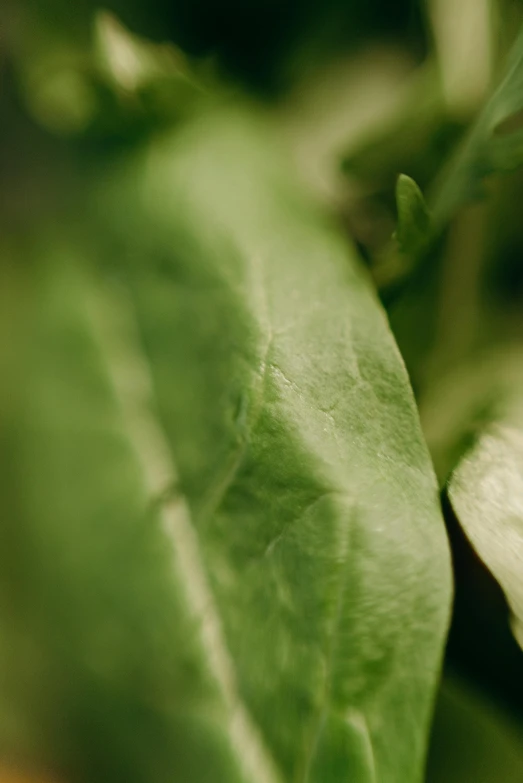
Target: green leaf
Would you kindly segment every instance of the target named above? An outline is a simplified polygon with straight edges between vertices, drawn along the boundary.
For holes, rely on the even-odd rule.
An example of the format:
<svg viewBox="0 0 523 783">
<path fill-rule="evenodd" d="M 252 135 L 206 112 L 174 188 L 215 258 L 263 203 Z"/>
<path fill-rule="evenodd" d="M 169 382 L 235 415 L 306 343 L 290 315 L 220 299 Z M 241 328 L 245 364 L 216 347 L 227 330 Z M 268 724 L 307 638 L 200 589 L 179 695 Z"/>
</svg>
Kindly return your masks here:
<svg viewBox="0 0 523 783">
<path fill-rule="evenodd" d="M 414 780 L 419 777 L 433 685 L 448 611 L 448 567 L 433 478 L 404 370 L 384 318 L 354 255 L 334 229 L 300 193 L 280 151 L 275 134 L 262 119 L 227 112 L 206 117 L 180 134 L 157 143 L 134 167 L 115 198 L 124 242 L 125 225 L 137 215 L 128 199 L 140 199 L 148 214 L 126 247 L 133 260 L 134 296 L 162 416 L 199 534 L 232 658 L 237 661 L 240 687 L 285 780 L 335 781 L 348 770 L 355 780 Z"/>
<path fill-rule="evenodd" d="M 505 75 L 477 118 L 467 138 L 455 156 L 443 171 L 429 202 L 433 210 L 435 224 L 442 227 L 463 204 L 481 195 L 484 181 L 486 177 L 497 172 L 514 169 L 523 164 L 523 150 L 521 130 L 514 121 L 523 108 L 523 29 L 515 42 L 508 60 Z"/>
<path fill-rule="evenodd" d="M 450 584 L 449 559 L 435 481 L 407 377 L 384 316 L 352 249 L 296 185 L 275 129 L 256 111 L 221 109 L 152 144 L 121 171 L 112 171 L 95 195 L 99 226 L 75 246 L 35 253 L 25 340 L 15 356 L 22 364 L 21 396 L 11 417 L 14 454 L 6 478 L 16 550 L 3 548 L 5 560 L 17 563 L 26 577 L 22 604 L 17 605 L 17 575 L 2 577 L 31 660 L 17 654 L 9 689 L 0 696 L 10 726 L 16 713 L 24 748 L 33 748 L 41 724 L 46 732 L 43 755 L 62 768 L 76 764 L 83 779 L 157 783 L 333 783 L 348 778 L 355 783 L 418 783 L 421 779 L 432 705 L 448 620 Z M 28 672 L 49 669 L 36 713 L 23 687 Z"/>
<path fill-rule="evenodd" d="M 435 83 L 435 69 L 429 64 L 421 69 L 411 91 L 410 99 L 390 127 L 380 128 L 374 139 L 368 139 L 361 149 L 353 151 L 342 163 L 343 170 L 350 176 L 369 180 L 364 191 L 377 186 L 387 187 L 393 171 L 408 169 L 421 183 L 432 182 L 425 190 L 430 220 L 426 224 L 422 242 L 407 243 L 399 256 L 393 243 L 385 243 L 374 253 L 373 266 L 374 279 L 386 296 L 414 271 L 426 253 L 457 212 L 467 203 L 484 196 L 486 178 L 497 173 L 513 170 L 523 164 L 523 132 L 521 128 L 521 114 L 523 107 L 523 29 L 509 56 L 504 77 L 483 108 L 455 152 L 447 160 L 447 150 L 463 132 L 463 119 L 449 115 L 439 86 Z"/>
<path fill-rule="evenodd" d="M 401 251 L 407 254 L 417 254 L 424 246 L 430 237 L 430 216 L 422 193 L 419 187 L 413 179 L 402 173 L 398 178 L 396 186 L 396 196 L 398 215 L 398 223 L 395 236 Z"/>
<path fill-rule="evenodd" d="M 471 450 L 466 454 L 451 477 L 449 488 L 449 495 L 461 525 L 477 552 L 503 588 L 513 615 L 513 631 L 519 643 L 523 646 L 523 412 L 518 406 L 484 430 Z"/>
<path fill-rule="evenodd" d="M 416 261 L 428 245 L 432 237 L 431 219 L 422 193 L 416 182 L 409 175 L 401 174 L 396 181 L 397 227 L 385 249 L 376 255 L 373 265 L 373 279 L 382 292 L 382 296 L 386 297 L 385 291 L 390 292 L 398 282 L 413 270 Z"/>
<path fill-rule="evenodd" d="M 207 670 L 220 667 L 220 646 L 202 658 L 199 624 L 207 609 L 193 558 L 185 502 L 171 491 L 162 502 L 174 478 L 152 415 L 148 411 L 147 378 L 132 351 L 134 335 L 126 320 L 125 299 L 110 297 L 89 272 L 79 249 L 62 245 L 51 234 L 21 254 L 34 273 L 27 279 L 16 270 L 4 275 L 10 296 L 17 295 L 24 317 L 15 312 L 3 332 L 18 341 L 4 358 L 4 367 L 18 382 L 16 396 L 10 394 L 2 408 L 2 499 L 0 697 L 0 745 L 3 757 L 36 767 L 60 770 L 70 780 L 203 781 L 226 783 L 250 778 L 238 775 L 228 740 L 230 712 L 224 709 L 224 695 Z M 240 736 L 243 715 L 237 712 Z"/>
</svg>

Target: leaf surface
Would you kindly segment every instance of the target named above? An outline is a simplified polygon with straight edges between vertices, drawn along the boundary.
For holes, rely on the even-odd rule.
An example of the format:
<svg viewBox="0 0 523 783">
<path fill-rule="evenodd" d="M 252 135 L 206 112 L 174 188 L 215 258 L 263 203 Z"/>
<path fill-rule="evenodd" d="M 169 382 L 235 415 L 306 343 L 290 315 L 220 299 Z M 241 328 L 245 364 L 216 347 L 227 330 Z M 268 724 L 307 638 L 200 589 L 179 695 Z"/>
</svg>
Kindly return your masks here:
<svg viewBox="0 0 523 783">
<path fill-rule="evenodd" d="M 507 407 L 502 417 L 493 422 L 480 433 L 473 447 L 463 458 L 451 477 L 449 487 L 449 495 L 459 520 L 476 551 L 499 582 L 505 593 L 513 615 L 513 630 L 517 640 L 523 647 L 523 418 L 519 399 L 516 403 Z"/>
<path fill-rule="evenodd" d="M 449 559 L 435 481 L 406 374 L 384 316 L 352 249 L 301 191 L 271 124 L 254 110 L 216 109 L 174 134 L 158 140 L 105 181 L 96 195 L 97 229 L 61 248 L 47 239 L 29 253 L 16 349 L 4 360 L 21 391 L 2 403 L 6 429 L 4 513 L 6 520 L 0 620 L 7 630 L 16 616 L 18 632 L 0 652 L 10 656 L 9 682 L 0 683 L 0 741 L 9 751 L 69 772 L 70 779 L 160 783 L 337 783 L 418 783 L 421 779 L 432 704 L 448 620 L 450 584 Z"/>
<path fill-rule="evenodd" d="M 215 113 L 177 135 L 156 142 L 113 197 L 112 223 L 124 227 L 129 215 L 141 214 L 138 230 L 126 244 L 135 307 L 150 364 L 161 420 L 179 470 L 241 694 L 284 780 L 325 782 L 349 776 L 356 781 L 408 781 L 420 778 L 433 689 L 448 612 L 449 576 L 447 554 L 437 503 L 437 491 L 405 372 L 383 315 L 352 250 L 296 186 L 273 130 L 263 117 L 232 110 Z"/>
</svg>

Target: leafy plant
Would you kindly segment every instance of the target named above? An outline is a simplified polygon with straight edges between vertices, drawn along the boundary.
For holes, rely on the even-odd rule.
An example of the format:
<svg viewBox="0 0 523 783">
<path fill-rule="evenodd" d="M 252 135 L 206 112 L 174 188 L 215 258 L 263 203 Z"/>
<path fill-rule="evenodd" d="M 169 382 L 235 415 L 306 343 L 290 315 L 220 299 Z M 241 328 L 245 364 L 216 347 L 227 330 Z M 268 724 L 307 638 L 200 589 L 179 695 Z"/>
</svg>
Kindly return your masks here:
<svg viewBox="0 0 523 783">
<path fill-rule="evenodd" d="M 88 35 L 86 1 L 75 24 L 49 0 L 50 22 L 30 3 L 20 17 L 7 10 L 9 85 L 5 148 L 12 157 L 2 189 L 0 299 L 2 569 L 0 573 L 0 759 L 10 777 L 24 769 L 65 781 L 145 783 L 436 783 L 455 780 L 489 783 L 496 769 L 515 782 L 523 773 L 520 748 L 523 696 L 502 678 L 522 674 L 523 660 L 507 630 L 503 599 L 477 557 L 464 567 L 459 525 L 507 595 L 517 634 L 523 618 L 521 558 L 520 294 L 513 305 L 502 285 L 486 296 L 496 259 L 523 245 L 519 220 L 506 218 L 522 187 L 519 175 L 492 177 L 520 165 L 520 130 L 523 37 L 516 39 L 498 87 L 467 115 L 447 97 L 440 23 L 423 32 L 419 7 L 415 24 L 396 39 L 414 73 L 407 102 L 394 109 L 393 122 L 368 128 L 359 149 L 347 152 L 336 73 L 369 94 L 368 72 L 360 68 L 352 37 L 332 33 L 341 18 L 359 26 L 361 40 L 368 43 L 373 23 L 355 4 L 345 11 L 332 1 L 313 27 L 309 5 L 272 53 L 237 51 L 238 29 L 219 42 L 214 61 L 185 56 L 175 45 L 195 20 L 164 15 L 166 43 L 130 32 L 113 12 L 98 12 Z M 501 677 L 475 669 L 470 647 L 455 644 L 465 618 L 479 612 Z M 449 541 L 454 555 L 456 610 L 448 638 L 452 587 Z M 304 99 L 313 117 L 321 100 L 324 132 L 305 120 Z M 281 75 L 278 95 L 261 99 L 255 87 L 272 84 Z M 421 90 L 427 94 L 417 127 L 413 109 Z M 424 64 L 415 62 L 413 40 L 427 52 Z M 358 116 L 356 98 L 346 108 L 349 125 Z M 346 59 L 338 72 L 328 61 L 341 53 Z M 149 18 L 137 1 L 129 13 Z"/>
</svg>

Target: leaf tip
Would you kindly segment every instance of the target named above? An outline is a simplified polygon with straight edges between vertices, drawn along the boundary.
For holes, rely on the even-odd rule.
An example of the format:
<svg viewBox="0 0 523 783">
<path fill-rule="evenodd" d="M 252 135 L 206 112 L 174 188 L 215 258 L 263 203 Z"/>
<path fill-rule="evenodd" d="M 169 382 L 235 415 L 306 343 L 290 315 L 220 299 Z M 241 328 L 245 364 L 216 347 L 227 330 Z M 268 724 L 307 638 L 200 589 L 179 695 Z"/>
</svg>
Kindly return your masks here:
<svg viewBox="0 0 523 783">
<path fill-rule="evenodd" d="M 422 192 L 415 180 L 402 172 L 398 177 L 396 185 L 396 199 L 398 218 L 397 227 L 394 236 L 400 248 L 404 253 L 411 254 L 417 253 L 428 240 L 430 229 L 430 215 Z"/>
</svg>

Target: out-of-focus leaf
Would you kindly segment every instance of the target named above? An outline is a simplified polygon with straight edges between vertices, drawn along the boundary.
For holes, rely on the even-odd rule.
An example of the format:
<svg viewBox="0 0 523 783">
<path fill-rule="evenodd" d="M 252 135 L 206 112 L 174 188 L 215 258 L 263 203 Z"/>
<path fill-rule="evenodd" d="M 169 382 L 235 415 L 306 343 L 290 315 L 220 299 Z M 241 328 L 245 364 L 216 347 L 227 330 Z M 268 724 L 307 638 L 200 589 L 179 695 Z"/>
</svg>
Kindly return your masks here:
<svg viewBox="0 0 523 783">
<path fill-rule="evenodd" d="M 16 267 L 25 306 L 15 311 L 17 348 L 6 356 L 19 385 L 2 407 L 2 525 L 0 613 L 2 628 L 0 699 L 0 753 L 61 770 L 70 780 L 178 783 L 330 783 L 349 777 L 356 783 L 418 783 L 421 777 L 430 715 L 448 617 L 450 584 L 449 560 L 435 482 L 406 375 L 383 314 L 353 251 L 302 194 L 278 149 L 278 134 L 255 113 L 223 109 L 154 144 L 130 162 L 126 174 L 112 172 L 96 201 L 108 245 L 91 229 L 80 247 L 43 240 Z M 10 347 L 11 321 L 8 317 L 0 347 Z"/>
<path fill-rule="evenodd" d="M 458 5 L 451 0 L 426 0 L 425 4 L 432 29 L 432 39 L 437 58 L 440 84 L 443 97 L 449 114 L 456 117 L 469 118 L 474 115 L 483 103 L 491 85 L 495 45 L 499 47 L 499 36 L 497 12 L 501 4 L 492 0 L 465 0 Z"/>
<path fill-rule="evenodd" d="M 523 412 L 520 401 L 507 416 L 493 423 L 482 432 L 472 448 L 463 458 L 450 479 L 449 495 L 458 518 L 473 546 L 499 582 L 505 593 L 513 614 L 513 630 L 518 641 L 523 647 Z"/>
<path fill-rule="evenodd" d="M 235 81 L 239 79 L 250 89 L 254 87 L 272 91 L 286 86 L 293 73 L 325 63 L 336 52 L 359 49 L 363 39 L 395 35 L 410 37 L 423 31 L 420 9 L 409 0 L 398 0 L 392 8 L 387 0 L 370 0 L 366 3 L 347 3 L 342 0 L 326 0 L 320 5 L 314 0 L 251 0 L 246 5 L 234 0 L 159 0 L 151 4 L 140 0 L 77 0 L 74 15 L 67 0 L 26 0 L 22 5 L 30 10 L 38 25 L 49 22 L 69 40 L 85 28 L 93 14 L 101 7 L 120 17 L 127 26 L 154 40 L 171 40 L 195 57 L 217 57 L 222 69 L 228 71 Z M 17 6 L 16 0 L 2 0 Z"/>
<path fill-rule="evenodd" d="M 123 780 L 134 783 L 200 780 L 224 783 L 250 778 L 239 776 L 228 739 L 230 720 L 220 689 L 208 671 L 214 666 L 201 651 L 199 623 L 191 611 L 200 599 L 198 574 L 190 555 L 191 531 L 186 536 L 185 506 L 168 485 L 175 477 L 162 474 L 163 457 L 147 407 L 147 388 L 132 355 L 133 336 L 126 333 L 125 309 L 116 296 L 108 302 L 76 250 L 63 246 L 51 235 L 15 258 L 22 269 L 6 275 L 11 295 L 17 295 L 18 306 L 2 331 L 2 356 L 12 387 L 2 408 L 2 497 L 0 696 L 0 757 L 2 762 L 55 770 L 59 778 L 70 781 Z M 236 713 L 241 733 L 242 711 Z"/>
<path fill-rule="evenodd" d="M 131 33 L 112 15 L 106 12 L 99 12 L 95 19 L 95 35 L 98 64 L 101 72 L 108 80 L 112 80 L 117 88 L 129 94 L 149 86 L 157 80 L 166 79 L 173 81 L 185 81 L 196 90 L 198 86 L 182 53 L 170 44 L 156 44 Z"/>
<path fill-rule="evenodd" d="M 505 74 L 499 85 L 480 113 L 467 138 L 455 156 L 443 171 L 439 182 L 436 182 L 434 192 L 429 202 L 433 211 L 435 224 L 442 227 L 464 203 L 481 195 L 484 179 L 495 172 L 514 169 L 523 163 L 523 149 L 521 129 L 510 127 L 516 115 L 523 110 L 523 30 L 517 38 L 508 60 Z"/>
<path fill-rule="evenodd" d="M 58 31 L 37 25 L 34 16 L 25 16 L 13 44 L 14 58 L 26 104 L 37 121 L 54 132 L 65 134 L 92 132 L 108 135 L 116 132 L 129 135 L 142 126 L 154 127 L 189 113 L 215 79 L 201 67 L 197 69 L 173 44 L 155 43 L 132 33 L 115 17 L 107 12 L 99 12 L 95 17 L 90 41 L 71 41 Z"/>
</svg>

